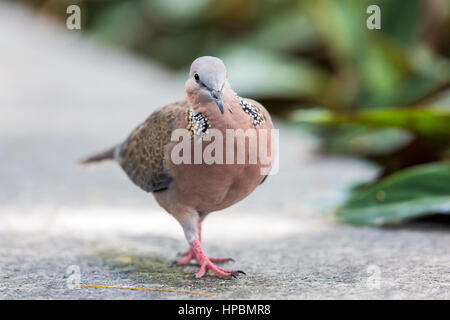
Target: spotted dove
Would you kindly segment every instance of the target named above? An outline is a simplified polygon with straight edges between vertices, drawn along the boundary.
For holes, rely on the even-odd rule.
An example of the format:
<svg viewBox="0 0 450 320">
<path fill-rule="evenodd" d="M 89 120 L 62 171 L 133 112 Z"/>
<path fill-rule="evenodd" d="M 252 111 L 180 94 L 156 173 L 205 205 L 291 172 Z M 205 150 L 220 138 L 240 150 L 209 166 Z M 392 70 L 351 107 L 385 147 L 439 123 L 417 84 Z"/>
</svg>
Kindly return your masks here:
<svg viewBox="0 0 450 320">
<path fill-rule="evenodd" d="M 117 161 L 132 181 L 142 189 L 153 194 L 158 203 L 181 224 L 190 249 L 177 264 L 182 265 L 194 260 L 201 266 L 195 277 L 200 279 L 208 269 L 224 278 L 234 278 L 243 272 L 239 270 L 227 270 L 220 268 L 215 264 L 233 260 L 229 258 L 211 258 L 206 256 L 202 248 L 201 235 L 201 223 L 209 213 L 226 208 L 245 198 L 260 184 L 265 180 L 268 170 L 263 172 L 263 168 L 270 169 L 274 157 L 271 144 L 275 142 L 270 133 L 273 127 L 270 115 L 262 105 L 251 99 L 240 98 L 232 89 L 227 79 L 228 75 L 224 63 L 218 58 L 207 56 L 196 59 L 191 66 L 189 76 L 185 84 L 186 99 L 167 105 L 154 112 L 128 136 L 125 141 L 104 152 L 92 156 L 82 161 L 83 165 L 109 159 Z M 228 129 L 253 130 L 258 138 L 264 130 L 268 132 L 266 140 L 257 139 L 257 149 L 261 148 L 261 143 L 267 143 L 268 159 L 264 164 L 259 157 L 256 162 L 249 161 L 251 152 L 257 153 L 256 148 L 249 143 L 249 137 L 245 135 L 245 163 L 237 161 L 238 146 L 233 143 L 232 163 L 226 161 L 210 163 L 174 162 L 172 152 L 179 141 L 174 141 L 172 135 L 176 129 L 185 129 L 193 146 L 200 139 L 200 145 L 203 152 L 214 139 L 203 139 L 214 129 L 225 137 Z M 220 157 L 227 158 L 226 137 L 221 142 L 224 150 Z M 237 138 L 233 136 L 232 141 L 236 144 Z"/>
</svg>

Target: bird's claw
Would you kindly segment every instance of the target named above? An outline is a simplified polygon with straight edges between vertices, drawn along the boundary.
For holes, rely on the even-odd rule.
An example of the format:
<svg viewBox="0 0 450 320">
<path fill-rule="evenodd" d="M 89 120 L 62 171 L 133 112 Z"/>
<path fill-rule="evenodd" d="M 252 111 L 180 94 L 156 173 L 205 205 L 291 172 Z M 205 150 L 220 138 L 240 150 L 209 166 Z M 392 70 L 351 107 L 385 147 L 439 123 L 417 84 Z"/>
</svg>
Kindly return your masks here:
<svg viewBox="0 0 450 320">
<path fill-rule="evenodd" d="M 208 269 L 210 270 L 219 276 L 226 279 L 233 279 L 231 278 L 237 279 L 239 275 L 244 274 L 242 275 L 246 275 L 246 273 L 241 270 L 226 270 L 219 267 L 214 264 L 210 260 L 201 265 L 199 272 L 195 275 L 196 279 L 201 277 L 205 274 Z"/>
<path fill-rule="evenodd" d="M 246 275 L 246 273 L 244 271 L 240 270 L 232 270 L 228 271 L 229 273 L 229 277 L 231 277 L 235 279 L 237 279 L 240 274 Z M 222 270 L 225 271 L 227 270 Z"/>
</svg>

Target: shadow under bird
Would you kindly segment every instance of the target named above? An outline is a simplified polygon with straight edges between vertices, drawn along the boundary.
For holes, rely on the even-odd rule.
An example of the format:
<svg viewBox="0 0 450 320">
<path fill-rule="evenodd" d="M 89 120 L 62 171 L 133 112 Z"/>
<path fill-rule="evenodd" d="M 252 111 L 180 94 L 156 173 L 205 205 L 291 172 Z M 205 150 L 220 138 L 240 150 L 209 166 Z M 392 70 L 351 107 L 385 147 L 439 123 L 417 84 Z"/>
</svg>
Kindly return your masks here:
<svg viewBox="0 0 450 320">
<path fill-rule="evenodd" d="M 271 151 L 273 123 L 267 110 L 256 101 L 239 97 L 232 89 L 228 81 L 228 75 L 224 63 L 218 58 L 207 56 L 196 59 L 192 64 L 185 86 L 186 96 L 184 100 L 167 105 L 157 110 L 132 132 L 125 141 L 108 150 L 85 159 L 80 163 L 87 164 L 110 159 L 117 161 L 131 180 L 142 189 L 153 194 L 158 203 L 182 225 L 189 249 L 176 264 L 183 265 L 195 260 L 201 267 L 194 277 L 200 278 L 209 270 L 224 278 L 232 278 L 245 273 L 239 270 L 226 270 L 216 265 L 233 259 L 227 258 L 212 258 L 207 256 L 202 249 L 201 228 L 202 222 L 209 213 L 226 208 L 245 198 L 260 184 L 265 180 L 267 174 L 262 174 L 263 168 L 270 169 L 275 157 Z M 204 151 L 214 140 L 203 139 L 213 128 L 225 137 L 228 129 L 253 130 L 257 137 L 256 148 L 246 138 L 244 163 L 237 161 L 218 163 L 175 163 L 172 159 L 172 151 L 179 142 L 172 139 L 172 133 L 177 129 L 186 129 L 192 146 L 201 138 L 200 146 Z M 249 161 L 249 155 L 261 147 L 261 143 L 267 143 L 268 161 Z M 223 146 L 223 158 L 226 159 L 226 138 L 218 140 Z M 232 143 L 234 161 L 239 150 L 236 143 Z M 264 130 L 268 139 L 259 139 Z M 238 139 L 234 135 L 233 142 Z"/>
</svg>

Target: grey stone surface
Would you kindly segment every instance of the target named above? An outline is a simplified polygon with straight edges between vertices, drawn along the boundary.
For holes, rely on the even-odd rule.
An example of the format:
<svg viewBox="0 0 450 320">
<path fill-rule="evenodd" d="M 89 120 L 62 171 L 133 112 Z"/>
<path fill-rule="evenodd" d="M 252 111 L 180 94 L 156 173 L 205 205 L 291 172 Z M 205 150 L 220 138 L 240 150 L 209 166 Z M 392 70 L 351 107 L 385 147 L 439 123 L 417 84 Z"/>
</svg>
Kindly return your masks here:
<svg viewBox="0 0 450 320">
<path fill-rule="evenodd" d="M 191 279 L 197 267 L 171 268 L 170 264 L 177 252 L 187 248 L 181 229 L 172 217 L 159 208 L 153 198 L 133 185 L 116 165 L 108 164 L 87 169 L 74 164 L 80 157 L 118 142 L 156 107 L 183 97 L 183 80 L 157 65 L 111 48 L 101 47 L 79 33 L 66 30 L 63 24 L 51 23 L 38 14 L 2 3 L 0 7 L 0 109 L 0 299 L 160 299 L 201 298 L 206 296 L 169 292 L 91 288 L 70 289 L 67 284 L 70 277 L 67 271 L 71 265 L 80 268 L 80 283 L 103 285 L 191 290 L 218 293 L 206 298 L 286 298 L 290 299 L 381 298 L 450 298 L 450 232 L 445 227 L 418 223 L 386 228 L 357 228 L 339 224 L 333 220 L 332 210 L 345 196 L 346 189 L 353 184 L 371 179 L 376 173 L 376 168 L 357 159 L 338 157 L 325 157 L 317 153 L 318 141 L 299 130 L 277 121 L 280 132 L 280 171 L 271 177 L 246 200 L 229 209 L 213 214 L 205 221 L 204 240 L 206 252 L 214 256 L 232 256 L 237 262 L 229 265 L 246 271 L 248 275 L 232 281 L 222 280 L 210 275 L 198 280 Z"/>
</svg>

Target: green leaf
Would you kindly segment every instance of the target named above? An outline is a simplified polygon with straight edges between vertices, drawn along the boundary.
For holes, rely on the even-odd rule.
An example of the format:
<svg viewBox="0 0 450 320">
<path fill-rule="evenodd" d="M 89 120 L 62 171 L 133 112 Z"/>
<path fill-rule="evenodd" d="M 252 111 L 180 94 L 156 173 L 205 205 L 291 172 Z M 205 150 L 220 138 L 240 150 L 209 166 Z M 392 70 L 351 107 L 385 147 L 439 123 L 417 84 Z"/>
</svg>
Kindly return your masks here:
<svg viewBox="0 0 450 320">
<path fill-rule="evenodd" d="M 381 109 L 363 110 L 351 115 L 342 114 L 327 112 L 322 110 L 318 111 L 306 111 L 300 110 L 293 115 L 294 120 L 301 122 L 312 122 L 318 124 L 336 125 L 351 124 L 377 128 L 390 127 L 396 127 L 409 130 L 419 135 L 435 139 L 439 137 L 450 137 L 450 110 L 443 108 L 385 108 Z"/>
<path fill-rule="evenodd" d="M 326 76 L 326 74 L 305 59 L 290 59 L 285 56 L 272 51 L 257 50 L 254 48 L 243 46 L 239 48 L 234 47 L 224 52 L 221 56 L 227 66 L 230 81 L 239 94 L 243 95 L 263 97 L 287 97 L 310 96 L 315 95 L 323 86 Z"/>
<path fill-rule="evenodd" d="M 188 1 L 182 0 L 151 0 L 153 1 L 146 0 L 145 3 L 148 11 L 158 12 L 159 15 L 163 15 L 167 19 L 169 19 L 178 24 L 195 19 L 199 19 L 206 9 L 210 2 L 209 0 L 192 0 Z"/>
<path fill-rule="evenodd" d="M 355 126 L 350 126 L 340 132 L 334 132 L 328 139 L 328 149 L 337 152 L 344 152 L 362 156 L 373 156 L 388 155 L 408 145 L 412 141 L 413 136 L 409 131 L 396 128 L 383 128 L 377 129 Z"/>
<path fill-rule="evenodd" d="M 421 20 L 423 16 L 423 12 L 421 12 L 421 0 L 409 0 L 407 5 L 401 1 L 390 1 L 378 0 L 376 1 L 366 1 L 367 3 L 380 5 L 382 15 L 382 29 L 380 30 L 383 34 L 407 45 L 414 43 L 417 39 L 416 35 L 419 30 Z"/>
<path fill-rule="evenodd" d="M 381 225 L 386 223 L 399 221 L 437 213 L 446 214 L 450 213 L 450 163 L 434 163 L 432 164 L 416 166 L 399 172 L 390 176 L 354 195 L 348 200 L 337 210 L 336 214 L 339 219 L 345 222 L 357 225 Z"/>
</svg>

